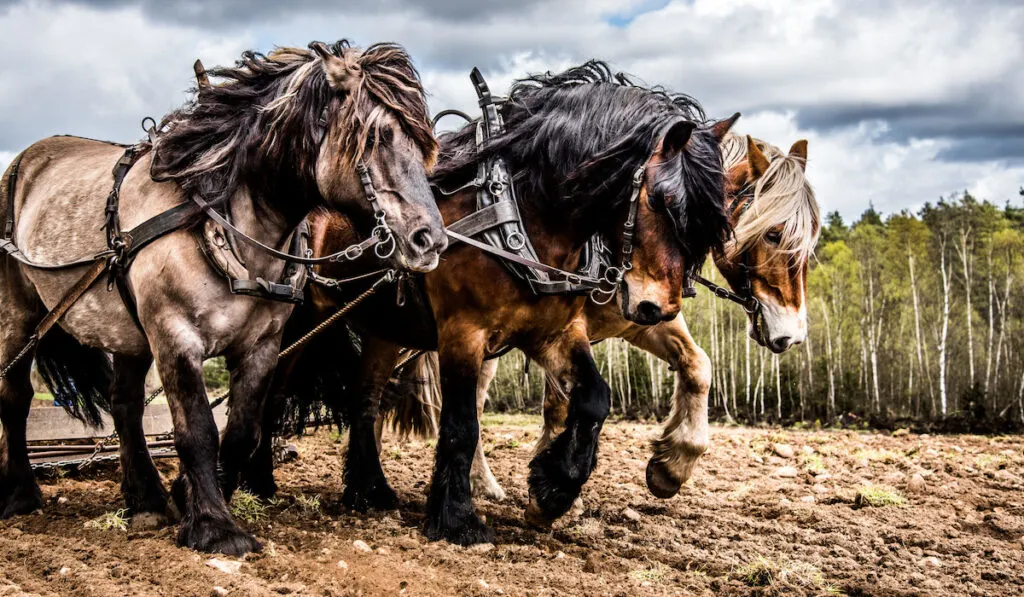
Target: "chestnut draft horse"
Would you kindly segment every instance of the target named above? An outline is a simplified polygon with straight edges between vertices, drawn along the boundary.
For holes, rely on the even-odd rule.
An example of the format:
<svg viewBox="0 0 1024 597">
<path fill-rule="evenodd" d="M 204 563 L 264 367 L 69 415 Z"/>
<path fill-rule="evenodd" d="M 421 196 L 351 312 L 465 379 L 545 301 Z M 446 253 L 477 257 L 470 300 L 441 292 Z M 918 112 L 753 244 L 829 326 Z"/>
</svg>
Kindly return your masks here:
<svg viewBox="0 0 1024 597">
<path fill-rule="evenodd" d="M 572 271 L 579 264 L 585 244 L 600 233 L 616 256 L 623 250 L 623 227 L 634 195 L 630 189 L 639 170 L 634 263 L 614 290 L 618 309 L 627 320 L 652 324 L 679 313 L 685 263 L 698 264 L 708 250 L 722 246 L 727 230 L 720 142 L 737 117 L 711 125 L 698 125 L 704 116 L 692 98 L 638 87 L 623 76 L 613 76 L 603 63 L 591 62 L 561 74 L 532 77 L 516 83 L 502 109 L 508 131 L 478 148 L 475 124 L 442 138 L 441 158 L 434 177 L 440 210 L 448 225 L 476 211 L 477 188 L 465 188 L 479 161 L 500 154 L 513 174 L 524 224 L 542 262 Z M 354 508 L 393 507 L 397 499 L 381 471 L 374 434 L 379 397 L 403 346 L 438 350 L 443 403 L 435 469 L 427 507 L 426 536 L 464 544 L 492 541 L 492 532 L 474 512 L 470 490 L 470 466 L 478 435 L 476 400 L 478 380 L 484 360 L 515 346 L 546 366 L 571 399 L 566 430 L 531 462 L 531 517 L 551 520 L 567 512 L 595 467 L 599 433 L 610 406 L 610 391 L 594 363 L 582 315 L 587 296 L 535 294 L 499 261 L 473 247 L 455 245 L 434 272 L 425 275 L 407 296 L 405 309 L 377 300 L 351 317 L 351 324 L 365 336 L 362 370 L 354 381 L 334 360 L 339 346 L 352 342 L 347 331 L 336 329 L 319 350 L 310 344 L 284 383 L 286 392 L 304 399 L 317 394 L 350 424 L 343 502 Z M 345 239 L 337 219 L 325 217 L 313 222 L 316 251 L 328 252 Z M 273 490 L 267 433 L 248 480 L 262 494 Z M 314 287 L 314 299 L 301 309 L 318 321 L 345 297 Z"/>
<path fill-rule="evenodd" d="M 733 237 L 714 257 L 715 264 L 735 292 L 734 298 L 748 302 L 749 332 L 752 339 L 778 354 L 806 339 L 807 329 L 805 301 L 807 265 L 820 231 L 819 209 L 812 189 L 805 176 L 807 141 L 796 141 L 788 153 L 762 141 L 731 134 L 722 143 Z M 669 363 L 676 373 L 673 407 L 659 438 L 653 442 L 654 453 L 647 466 L 646 479 L 649 490 L 658 498 L 672 498 L 691 475 L 698 458 L 708 449 L 708 396 L 712 377 L 709 357 L 693 340 L 682 315 L 650 327 L 638 326 L 620 316 L 616 309 L 590 303 L 585 308 L 586 331 L 594 342 L 613 337 L 622 338 Z M 549 381 L 545 398 L 545 428 L 536 448 L 539 453 L 565 426 L 568 413 L 566 398 L 556 383 Z M 472 471 L 473 493 L 501 501 L 506 495 L 489 469 L 481 442 L 477 448 Z M 487 388 L 496 373 L 497 360 L 485 363 L 478 399 L 478 409 L 481 413 L 487 397 Z M 420 401 L 436 401 L 429 387 L 418 387 Z M 431 409 L 411 409 L 405 405 L 403 416 Z"/>
<path fill-rule="evenodd" d="M 103 230 L 105 203 L 127 228 L 179 207 L 206 206 L 198 217 L 156 238 L 132 256 L 131 268 L 122 262 L 123 301 L 110 294 L 108 284 L 88 284 L 57 326 L 40 339 L 35 356 L 58 398 L 95 415 L 95 402 L 108 395 L 120 438 L 125 500 L 135 515 L 165 516 L 168 495 L 145 447 L 142 424 L 144 377 L 154 359 L 171 408 L 182 476 L 174 483 L 186 500 L 177 543 L 203 551 L 240 554 L 260 548 L 257 540 L 234 524 L 218 480 L 218 435 L 202 380 L 202 361 L 223 354 L 231 370 L 231 391 L 239 406 L 229 414 L 237 430 L 246 419 L 259 420 L 292 304 L 233 293 L 190 234 L 205 214 L 235 227 L 228 235 L 254 282 L 271 289 L 289 265 L 271 252 L 286 246 L 311 209 L 327 205 L 349 214 L 364 239 L 374 225 L 389 229 L 405 266 L 422 272 L 433 268 L 447 243 L 427 177 L 437 150 L 418 73 L 402 47 L 379 43 L 360 51 L 341 41 L 329 47 L 317 41 L 307 49 L 281 48 L 266 56 L 249 52 L 233 67 L 210 71 L 226 83 L 200 90 L 199 99 L 167 115 L 148 143 L 128 154 L 123 146 L 79 138 L 55 137 L 34 144 L 16 158 L 4 177 L 6 232 L 0 276 L 0 367 L 6 369 L 0 384 L 0 516 L 28 513 L 43 505 L 26 450 L 26 420 L 32 397 L 28 358 L 16 359 L 21 347 L 32 347 L 36 325 L 82 281 L 82 267 L 66 269 L 68 256 L 103 254 L 109 243 Z M 236 433 L 223 437 L 224 453 L 250 454 L 258 438 Z M 111 252 L 134 241 L 108 222 Z M 117 163 L 124 185 L 111 192 L 111 170 Z M 237 466 L 227 458 L 220 463 L 226 476 Z M 114 354 L 112 369 L 104 351 Z"/>
</svg>

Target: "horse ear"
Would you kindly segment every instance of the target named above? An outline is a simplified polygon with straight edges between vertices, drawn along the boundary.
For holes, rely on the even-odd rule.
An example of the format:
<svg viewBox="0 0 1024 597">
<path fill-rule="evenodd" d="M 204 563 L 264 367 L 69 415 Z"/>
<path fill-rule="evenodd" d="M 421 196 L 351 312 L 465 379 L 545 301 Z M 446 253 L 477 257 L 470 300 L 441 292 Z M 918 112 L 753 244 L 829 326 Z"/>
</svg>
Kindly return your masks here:
<svg viewBox="0 0 1024 597">
<path fill-rule="evenodd" d="M 789 151 L 789 156 L 798 159 L 802 169 L 806 171 L 806 164 L 808 152 L 808 141 L 802 139 L 793 144 Z"/>
<path fill-rule="evenodd" d="M 333 54 L 326 44 L 319 42 L 314 42 L 308 47 L 316 53 L 321 60 L 322 67 L 327 77 L 329 85 L 336 90 L 352 92 L 358 83 L 358 72 L 360 68 L 357 64 L 344 58 L 339 57 Z"/>
<path fill-rule="evenodd" d="M 747 151 L 748 163 L 754 180 L 762 177 L 769 167 L 769 160 L 759 149 L 751 136 L 747 134 Z"/>
<path fill-rule="evenodd" d="M 712 132 L 720 143 L 722 141 L 734 125 L 741 115 L 738 111 L 736 113 L 727 119 L 719 121 L 712 126 Z"/>
<path fill-rule="evenodd" d="M 202 90 L 210 87 L 210 82 L 204 66 L 198 58 L 194 63 L 193 68 L 197 81 L 198 89 Z"/>
<path fill-rule="evenodd" d="M 669 127 L 662 140 L 662 153 L 670 155 L 675 155 L 682 151 L 696 127 L 696 123 L 685 120 L 680 120 Z"/>
</svg>

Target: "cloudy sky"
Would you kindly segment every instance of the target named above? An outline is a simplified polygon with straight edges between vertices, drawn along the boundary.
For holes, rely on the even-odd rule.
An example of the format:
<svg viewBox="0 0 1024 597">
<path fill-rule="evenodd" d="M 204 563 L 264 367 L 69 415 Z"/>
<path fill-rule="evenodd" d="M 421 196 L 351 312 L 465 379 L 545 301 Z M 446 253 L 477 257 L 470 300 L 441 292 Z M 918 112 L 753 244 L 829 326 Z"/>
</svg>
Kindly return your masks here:
<svg viewBox="0 0 1024 597">
<path fill-rule="evenodd" d="M 306 46 L 310 40 L 332 41 L 344 37 L 362 46 L 379 40 L 404 43 L 420 67 L 435 111 L 451 106 L 471 111 L 476 104 L 467 76 L 471 67 L 480 66 L 498 91 L 525 73 L 560 69 L 592 57 L 608 60 L 613 68 L 697 97 L 712 117 L 744 112 L 737 129 L 786 148 L 798 138 L 810 139 L 809 173 L 823 207 L 856 218 L 871 202 L 884 213 L 912 207 L 964 189 L 1001 204 L 1008 200 L 1021 204 L 1018 189 L 1024 182 L 1024 6 L 1020 1 L 746 0 L 69 0 L 0 1 L 0 142 L 0 165 L 36 139 L 63 132 L 128 142 L 140 137 L 139 121 L 145 115 L 159 116 L 182 103 L 192 82 L 191 63 L 198 56 L 208 65 L 231 63 L 243 49 L 269 50 L 275 45 Z"/>
</svg>

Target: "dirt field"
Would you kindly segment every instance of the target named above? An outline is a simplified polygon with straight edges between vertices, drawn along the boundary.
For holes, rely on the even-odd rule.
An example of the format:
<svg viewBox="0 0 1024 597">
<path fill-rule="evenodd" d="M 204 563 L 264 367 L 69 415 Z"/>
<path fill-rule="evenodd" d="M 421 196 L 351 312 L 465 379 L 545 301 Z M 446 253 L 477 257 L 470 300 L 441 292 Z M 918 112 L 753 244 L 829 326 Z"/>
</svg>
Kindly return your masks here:
<svg viewBox="0 0 1024 597">
<path fill-rule="evenodd" d="M 121 507 L 116 468 L 99 469 L 81 477 L 49 478 L 42 481 L 46 512 L 0 523 L 0 594 L 125 595 L 534 595 L 827 594 L 1018 595 L 1024 582 L 1024 439 L 1017 437 L 886 435 L 840 431 L 790 431 L 713 428 L 712 449 L 679 497 L 661 502 L 648 494 L 643 479 L 652 425 L 609 423 L 604 433 L 600 466 L 584 492 L 585 511 L 560 522 L 552 532 L 538 532 L 523 525 L 527 465 L 540 423 L 535 417 L 489 417 L 485 432 L 495 473 L 510 495 L 507 503 L 477 502 L 497 532 L 497 544 L 468 549 L 424 540 L 421 534 L 426 485 L 432 464 L 432 442 L 384 442 L 384 468 L 404 502 L 401 511 L 358 516 L 339 509 L 341 438 L 325 432 L 298 441 L 301 458 L 282 467 L 280 500 L 247 512 L 261 517 L 248 525 L 265 544 L 264 552 L 239 561 L 221 556 L 229 573 L 210 566 L 211 556 L 173 547 L 173 529 L 141 531 L 96 528 L 95 520 Z M 169 477 L 174 464 L 160 464 Z"/>
</svg>

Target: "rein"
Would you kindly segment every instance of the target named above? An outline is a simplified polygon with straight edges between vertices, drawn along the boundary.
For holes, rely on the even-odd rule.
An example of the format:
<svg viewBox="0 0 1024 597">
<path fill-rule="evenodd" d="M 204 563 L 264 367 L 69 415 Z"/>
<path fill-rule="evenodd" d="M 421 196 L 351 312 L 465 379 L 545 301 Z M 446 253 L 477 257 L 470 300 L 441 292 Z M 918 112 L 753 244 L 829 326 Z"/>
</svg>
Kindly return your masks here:
<svg viewBox="0 0 1024 597">
<path fill-rule="evenodd" d="M 739 266 L 741 274 L 741 285 L 738 293 L 728 288 L 714 283 L 698 274 L 693 274 L 692 279 L 710 290 L 717 297 L 731 301 L 740 305 L 748 315 L 754 316 L 755 322 L 762 308 L 761 302 L 754 296 L 752 286 L 749 259 L 749 250 L 743 252 L 743 259 Z M 755 197 L 751 196 L 741 208 L 744 214 L 751 206 Z"/>
</svg>

